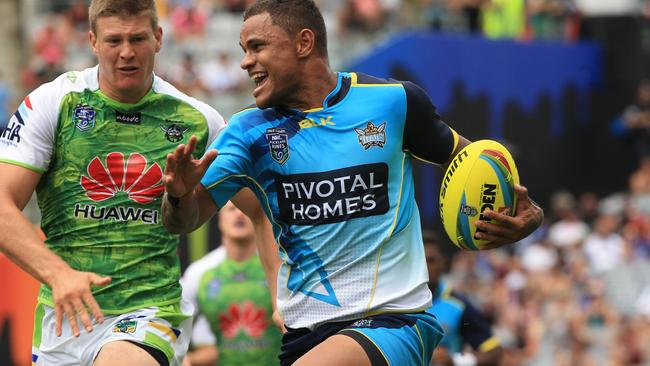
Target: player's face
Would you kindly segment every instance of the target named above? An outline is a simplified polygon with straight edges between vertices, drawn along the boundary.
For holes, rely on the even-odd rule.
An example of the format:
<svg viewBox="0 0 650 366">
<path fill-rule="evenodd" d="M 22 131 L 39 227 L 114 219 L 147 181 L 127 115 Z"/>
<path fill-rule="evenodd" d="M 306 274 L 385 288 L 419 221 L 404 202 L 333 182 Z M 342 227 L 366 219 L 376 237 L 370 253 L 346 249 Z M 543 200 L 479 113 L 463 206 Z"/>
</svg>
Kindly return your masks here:
<svg viewBox="0 0 650 366">
<path fill-rule="evenodd" d="M 89 32 L 90 42 L 99 62 L 99 76 L 100 90 L 115 100 L 126 103 L 136 103 L 146 94 L 152 85 L 153 71 L 155 55 L 161 48 L 162 28 L 152 29 L 150 15 L 146 11 L 136 15 L 103 17 L 96 20 L 96 33 Z"/>
<path fill-rule="evenodd" d="M 436 284 L 439 280 L 444 270 L 444 258 L 437 246 L 431 245 L 424 245 L 427 264 L 429 275 L 429 282 L 432 284 Z"/>
<path fill-rule="evenodd" d="M 236 206 L 229 201 L 219 212 L 219 228 L 223 236 L 235 241 L 251 239 L 254 235 L 254 229 L 252 221 L 241 211 Z"/>
<path fill-rule="evenodd" d="M 241 62 L 241 66 L 248 74 L 256 85 L 252 93 L 257 105 L 261 109 L 276 106 L 293 106 L 295 100 L 298 96 L 299 62 L 296 52 L 296 41 L 282 28 L 273 24 L 268 13 L 263 13 L 249 18 L 243 23 L 240 34 L 240 45 L 244 52 L 244 57 Z"/>
</svg>

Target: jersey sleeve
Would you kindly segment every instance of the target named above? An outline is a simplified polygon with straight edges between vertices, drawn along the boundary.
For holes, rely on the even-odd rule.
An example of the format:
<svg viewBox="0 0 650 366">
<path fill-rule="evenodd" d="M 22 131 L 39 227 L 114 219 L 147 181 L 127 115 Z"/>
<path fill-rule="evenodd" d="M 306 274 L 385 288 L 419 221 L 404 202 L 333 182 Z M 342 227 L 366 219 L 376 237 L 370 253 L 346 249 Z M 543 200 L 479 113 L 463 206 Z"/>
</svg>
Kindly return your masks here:
<svg viewBox="0 0 650 366">
<path fill-rule="evenodd" d="M 193 347 L 206 346 L 217 345 L 217 340 L 210 327 L 209 321 L 207 319 L 203 314 L 199 314 L 196 319 L 193 325 L 191 337 L 191 343 Z"/>
<path fill-rule="evenodd" d="M 215 141 L 217 137 L 220 133 L 226 126 L 226 124 L 222 116 L 215 109 L 211 108 L 206 112 L 206 118 L 208 125 L 209 130 L 208 139 L 207 145 L 210 146 Z"/>
<path fill-rule="evenodd" d="M 448 160 L 455 148 L 458 142 L 458 137 L 457 133 L 442 121 L 440 117 L 426 92 L 418 86 L 410 82 L 403 82 L 407 101 L 407 109 L 403 143 L 403 149 L 411 153 L 414 157 L 427 162 L 438 164 L 443 164 Z"/>
<path fill-rule="evenodd" d="M 473 350 L 487 352 L 499 345 L 497 338 L 493 337 L 490 325 L 484 318 L 476 307 L 463 297 L 456 294 L 453 295 L 464 303 L 465 307 L 460 320 L 460 333 L 463 340 L 471 346 Z"/>
<path fill-rule="evenodd" d="M 20 105 L 15 113 L 8 121 L 0 122 L 0 161 L 21 166 L 39 173 L 45 172 L 50 162 L 53 152 L 58 121 L 58 105 L 57 80 L 41 86 L 28 95 Z"/>
<path fill-rule="evenodd" d="M 244 187 L 250 187 L 251 181 L 250 177 L 252 169 L 248 143 L 246 140 L 247 136 L 237 119 L 233 118 L 226 128 L 221 132 L 213 144 L 210 145 L 209 149 L 215 149 L 219 152 L 217 157 L 207 170 L 201 182 L 219 208 L 223 207 L 228 200 Z"/>
</svg>

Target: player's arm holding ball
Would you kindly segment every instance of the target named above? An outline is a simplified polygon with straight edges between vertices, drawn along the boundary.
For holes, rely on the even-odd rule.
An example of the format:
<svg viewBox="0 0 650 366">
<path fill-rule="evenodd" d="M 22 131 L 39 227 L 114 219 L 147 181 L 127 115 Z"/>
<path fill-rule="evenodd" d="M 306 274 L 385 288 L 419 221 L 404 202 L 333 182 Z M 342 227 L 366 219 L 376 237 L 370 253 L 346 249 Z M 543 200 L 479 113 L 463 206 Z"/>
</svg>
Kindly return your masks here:
<svg viewBox="0 0 650 366">
<path fill-rule="evenodd" d="M 426 92 L 413 83 L 405 82 L 404 86 L 407 98 L 407 114 L 404 135 L 404 149 L 409 151 L 415 157 L 420 160 L 439 165 L 446 170 L 459 153 L 472 142 L 457 133 L 442 121 Z M 529 235 L 543 223 L 543 211 L 528 195 L 527 189 L 523 185 L 515 184 L 514 189 L 517 203 L 514 215 L 510 216 L 508 212 L 498 212 L 491 210 L 486 210 L 482 215 L 482 220 L 475 221 L 477 231 L 474 238 L 490 243 L 481 246 L 480 249 L 489 249 L 516 242 Z"/>
</svg>

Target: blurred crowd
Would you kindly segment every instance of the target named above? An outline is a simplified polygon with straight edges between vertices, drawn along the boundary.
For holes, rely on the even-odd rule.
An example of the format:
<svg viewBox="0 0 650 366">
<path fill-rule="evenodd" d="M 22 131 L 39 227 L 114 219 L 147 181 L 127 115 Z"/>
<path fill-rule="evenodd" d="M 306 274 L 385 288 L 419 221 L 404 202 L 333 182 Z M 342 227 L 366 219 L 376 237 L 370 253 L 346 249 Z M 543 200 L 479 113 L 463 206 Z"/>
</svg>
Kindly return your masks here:
<svg viewBox="0 0 650 366">
<path fill-rule="evenodd" d="M 374 38 L 401 29 L 429 29 L 436 32 L 484 35 L 488 38 L 506 38 L 524 40 L 550 40 L 570 42 L 590 37 L 595 31 L 590 19 L 612 16 L 628 16 L 650 24 L 650 0 L 421 0 L 317 0 L 324 13 L 333 44 L 344 43 L 359 36 L 366 45 Z M 221 33 L 218 25 L 231 17 L 237 18 L 232 28 L 238 29 L 239 15 L 252 0 L 157 0 L 161 22 L 165 31 L 165 48 L 174 49 L 173 59 L 176 66 L 159 65 L 158 72 L 177 84 L 183 91 L 208 97 L 239 91 L 248 86 L 245 76 L 239 69 L 239 51 L 236 41 L 237 32 Z M 25 66 L 22 79 L 26 92 L 66 70 L 83 68 L 94 63 L 94 58 L 87 46 L 87 0 L 58 0 L 42 4 L 44 16 L 33 25 L 30 63 Z M 335 60 L 355 57 L 349 50 L 358 48 L 358 52 L 363 52 L 363 47 L 343 47 L 345 56 L 330 55 Z M 224 47 L 206 47 L 206 42 L 224 44 Z"/>
<path fill-rule="evenodd" d="M 501 365 L 609 366 L 650 365 L 650 203 L 650 158 L 644 158 L 630 177 L 628 191 L 601 198 L 590 192 L 558 192 L 551 197 L 546 212 L 546 224 L 526 241 L 505 249 L 476 253 L 458 251 L 454 253 L 447 280 L 457 289 L 466 293 L 490 320 L 505 350 Z M 320 0 L 334 43 L 356 35 L 369 39 L 395 29 L 416 28 L 448 33 L 478 34 L 486 37 L 573 42 L 588 36 L 589 19 L 623 15 L 648 23 L 650 19 L 650 0 Z M 239 67 L 237 38 L 224 40 L 230 47 L 202 49 L 203 42 L 214 42 L 215 23 L 231 17 L 238 19 L 250 0 L 157 0 L 165 34 L 165 47 L 174 50 L 177 62 L 169 63 L 164 56 L 156 71 L 185 92 L 208 100 L 246 92 L 249 87 L 248 79 Z M 83 69 L 96 63 L 87 43 L 87 3 L 83 0 L 55 2 L 33 31 L 31 56 L 22 73 L 24 87 L 27 92 L 67 70 Z M 0 83 L 0 112 L 6 116 L 12 109 L 8 89 Z M 638 148 L 650 150 L 649 143 Z"/>
<path fill-rule="evenodd" d="M 475 253 L 458 251 L 453 256 L 447 279 L 456 289 L 466 293 L 492 323 L 495 332 L 505 350 L 501 366 L 527 365 L 584 366 L 615 366 L 650 365 L 650 288 L 650 158 L 645 158 L 638 169 L 630 176 L 628 191 L 601 197 L 585 191 L 577 196 L 567 191 L 559 191 L 551 197 L 545 225 L 524 241 L 506 249 Z"/>
</svg>

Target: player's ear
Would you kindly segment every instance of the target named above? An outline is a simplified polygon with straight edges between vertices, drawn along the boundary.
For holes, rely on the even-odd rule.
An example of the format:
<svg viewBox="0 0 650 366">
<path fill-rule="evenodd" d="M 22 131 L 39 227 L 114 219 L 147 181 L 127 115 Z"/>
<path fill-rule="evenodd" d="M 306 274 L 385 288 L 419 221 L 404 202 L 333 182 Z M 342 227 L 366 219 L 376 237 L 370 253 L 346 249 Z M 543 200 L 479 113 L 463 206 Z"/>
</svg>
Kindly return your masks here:
<svg viewBox="0 0 650 366">
<path fill-rule="evenodd" d="M 306 57 L 310 55 L 314 49 L 315 45 L 315 35 L 312 30 L 308 29 L 303 29 L 298 32 L 296 39 L 296 48 L 298 57 L 301 58 Z"/>
<path fill-rule="evenodd" d="M 162 43 L 163 31 L 162 27 L 158 26 L 154 31 L 154 36 L 156 45 L 155 48 L 155 52 L 159 52 L 162 46 Z"/>
<path fill-rule="evenodd" d="M 95 33 L 91 30 L 88 31 L 88 36 L 89 42 L 94 53 L 97 54 L 98 54 L 97 45 L 97 37 Z"/>
</svg>

